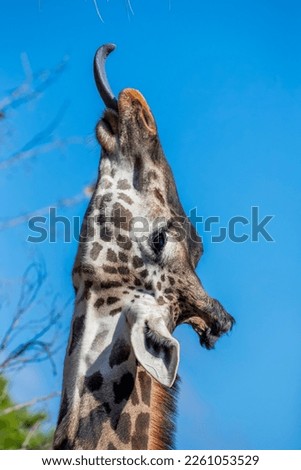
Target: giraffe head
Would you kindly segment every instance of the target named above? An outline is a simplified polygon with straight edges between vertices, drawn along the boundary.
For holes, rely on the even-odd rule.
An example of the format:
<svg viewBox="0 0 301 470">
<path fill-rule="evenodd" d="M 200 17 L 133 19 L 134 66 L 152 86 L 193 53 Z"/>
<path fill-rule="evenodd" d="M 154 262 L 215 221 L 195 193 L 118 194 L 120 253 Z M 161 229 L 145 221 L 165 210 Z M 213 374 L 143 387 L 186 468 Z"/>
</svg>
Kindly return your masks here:
<svg viewBox="0 0 301 470">
<path fill-rule="evenodd" d="M 102 148 L 102 154 L 98 180 L 84 222 L 81 245 L 74 271 L 74 287 L 81 290 L 81 296 L 87 295 L 87 290 L 93 290 L 93 306 L 103 315 L 122 318 L 122 336 L 126 335 L 133 355 L 146 370 L 163 385 L 171 386 L 175 380 L 179 359 L 179 344 L 172 334 L 175 327 L 183 323 L 190 324 L 199 336 L 201 345 L 211 349 L 219 337 L 230 330 L 234 321 L 218 301 L 207 294 L 195 272 L 196 267 L 203 251 L 202 243 L 190 221 L 186 216 L 180 202 L 172 173 L 162 150 L 155 120 L 146 101 L 139 91 L 132 89 L 123 89 L 116 101 L 109 87 L 104 70 L 104 61 L 113 46 L 104 46 L 98 50 L 95 59 L 95 74 L 97 86 L 107 107 L 96 128 L 96 136 Z"/>
</svg>

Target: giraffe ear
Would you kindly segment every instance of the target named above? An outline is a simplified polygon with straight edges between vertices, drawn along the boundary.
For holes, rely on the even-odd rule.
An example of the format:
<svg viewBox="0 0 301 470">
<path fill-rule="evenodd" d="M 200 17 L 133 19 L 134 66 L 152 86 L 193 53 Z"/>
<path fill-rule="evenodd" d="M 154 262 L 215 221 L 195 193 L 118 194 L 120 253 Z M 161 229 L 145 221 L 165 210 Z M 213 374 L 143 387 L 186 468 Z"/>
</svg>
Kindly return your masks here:
<svg viewBox="0 0 301 470">
<path fill-rule="evenodd" d="M 172 337 L 161 317 L 149 315 L 145 316 L 136 318 L 132 326 L 131 333 L 131 341 L 134 352 L 137 359 L 147 372 L 163 385 L 171 387 L 175 380 L 179 363 L 179 355 L 180 347 L 178 341 Z"/>
</svg>

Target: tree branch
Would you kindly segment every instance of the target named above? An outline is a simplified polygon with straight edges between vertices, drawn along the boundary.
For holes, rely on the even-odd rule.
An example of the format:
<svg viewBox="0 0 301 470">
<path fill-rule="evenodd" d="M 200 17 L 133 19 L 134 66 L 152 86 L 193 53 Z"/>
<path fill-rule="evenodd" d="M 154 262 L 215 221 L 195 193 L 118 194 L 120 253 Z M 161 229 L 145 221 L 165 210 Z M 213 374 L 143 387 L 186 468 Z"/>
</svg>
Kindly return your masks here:
<svg viewBox="0 0 301 470">
<path fill-rule="evenodd" d="M 56 369 L 53 357 L 59 348 L 55 348 L 57 337 L 57 330 L 59 327 L 59 320 L 67 307 L 71 301 L 71 297 L 58 311 L 55 302 L 50 311 L 46 325 L 41 324 L 39 331 L 26 341 L 20 344 L 14 349 L 7 354 L 0 365 L 0 371 L 1 373 L 14 370 L 18 370 L 24 366 L 24 364 L 41 362 L 47 360 L 49 360 L 53 370 L 53 373 L 56 374 Z M 42 339 L 53 327 L 55 330 L 52 338 L 49 342 Z M 2 350 L 8 346 L 10 337 L 6 334 L 4 340 L 1 344 Z M 10 334 L 17 326 L 15 321 L 12 329 L 11 325 L 9 329 Z M 31 352 L 30 355 L 26 353 Z"/>
<path fill-rule="evenodd" d="M 22 445 L 21 449 L 25 450 L 26 448 L 27 450 L 27 446 L 29 443 L 34 434 L 36 433 L 39 428 L 41 424 L 41 420 L 39 421 L 37 421 L 30 429 L 26 436 L 26 437 L 23 442 Z"/>
<path fill-rule="evenodd" d="M 98 5 L 97 0 L 93 0 L 96 12 L 102 23 L 104 23 L 104 21 L 101 15 Z"/>
<path fill-rule="evenodd" d="M 20 403 L 7 408 L 4 410 L 0 412 L 0 416 L 4 416 L 10 413 L 20 410 L 20 409 L 32 406 L 40 402 L 46 401 L 56 397 L 59 397 L 62 393 L 58 391 L 55 392 L 53 392 L 48 395 L 40 397 L 35 398 L 26 402 Z"/>
<path fill-rule="evenodd" d="M 0 369 L 0 374 L 20 370 L 25 364 L 42 362 L 48 360 L 52 367 L 53 373 L 56 374 L 56 368 L 54 360 L 54 356 L 58 350 L 58 331 L 61 327 L 60 320 L 63 314 L 73 299 L 69 298 L 64 304 L 58 304 L 59 296 L 53 297 L 52 304 L 47 306 L 47 315 L 39 315 L 39 318 L 33 322 L 24 321 L 25 315 L 31 309 L 35 306 L 36 302 L 46 278 L 46 271 L 44 265 L 40 262 L 34 261 L 26 270 L 22 278 L 21 290 L 15 313 L 5 333 L 0 341 L 0 352 L 1 356 Z M 17 336 L 21 336 L 22 340 L 16 341 Z"/>
<path fill-rule="evenodd" d="M 71 137 L 64 139 L 57 139 L 47 143 L 35 146 L 36 147 L 26 150 L 22 150 L 17 152 L 12 155 L 7 159 L 0 162 L 0 170 L 6 169 L 18 163 L 23 160 L 33 158 L 39 155 L 46 154 L 56 149 L 65 147 L 68 145 L 80 145 L 85 143 L 85 139 L 81 137 L 73 136 L 75 137 Z"/>
<path fill-rule="evenodd" d="M 28 308 L 32 306 L 35 300 L 40 289 L 46 278 L 46 273 L 44 265 L 34 262 L 29 265 L 22 277 L 22 284 L 21 291 L 17 307 L 16 312 L 8 328 L 1 341 L 0 346 L 0 352 L 4 350 L 10 342 L 10 338 L 12 333 L 16 328 L 21 318 Z"/>
<path fill-rule="evenodd" d="M 50 209 L 56 207 L 54 208 L 70 207 L 78 204 L 91 197 L 92 189 L 94 186 L 94 184 L 91 184 L 84 187 L 81 193 L 69 198 L 65 198 L 60 200 L 53 204 L 25 214 L 18 216 L 14 218 L 8 219 L 0 223 L 0 231 L 17 226 L 24 223 L 28 222 L 30 218 L 43 215 L 48 214 Z"/>
<path fill-rule="evenodd" d="M 3 119 L 10 108 L 15 108 L 40 96 L 44 90 L 57 80 L 66 67 L 69 59 L 66 55 L 61 61 L 61 62 L 51 69 L 45 69 L 31 76 L 31 80 L 29 82 L 28 77 L 17 87 L 11 90 L 0 102 L 0 117 Z"/>
</svg>

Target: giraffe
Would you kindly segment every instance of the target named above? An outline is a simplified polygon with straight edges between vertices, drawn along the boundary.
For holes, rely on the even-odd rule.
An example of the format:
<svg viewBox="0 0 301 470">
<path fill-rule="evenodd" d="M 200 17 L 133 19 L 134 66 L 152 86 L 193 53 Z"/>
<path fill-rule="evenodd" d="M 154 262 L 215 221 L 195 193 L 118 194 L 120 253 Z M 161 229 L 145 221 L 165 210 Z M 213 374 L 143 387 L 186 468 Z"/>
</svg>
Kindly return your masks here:
<svg viewBox="0 0 301 470">
<path fill-rule="evenodd" d="M 53 449 L 169 449 L 173 446 L 175 409 L 180 345 L 171 334 L 177 325 L 190 324 L 199 336 L 201 345 L 210 349 L 218 338 L 232 328 L 234 320 L 217 300 L 208 296 L 194 270 L 203 252 L 201 240 L 184 212 L 180 202 L 172 173 L 162 150 L 154 117 L 145 99 L 139 91 L 128 88 L 121 91 L 116 100 L 107 81 L 104 65 L 106 57 L 116 46 L 108 44 L 98 49 L 94 61 L 94 72 L 97 86 L 106 108 L 96 127 L 96 135 L 102 150 L 97 182 L 83 221 L 79 246 L 73 270 L 73 283 L 76 295 L 73 319 L 65 359 L 61 405 L 54 440 Z"/>
</svg>

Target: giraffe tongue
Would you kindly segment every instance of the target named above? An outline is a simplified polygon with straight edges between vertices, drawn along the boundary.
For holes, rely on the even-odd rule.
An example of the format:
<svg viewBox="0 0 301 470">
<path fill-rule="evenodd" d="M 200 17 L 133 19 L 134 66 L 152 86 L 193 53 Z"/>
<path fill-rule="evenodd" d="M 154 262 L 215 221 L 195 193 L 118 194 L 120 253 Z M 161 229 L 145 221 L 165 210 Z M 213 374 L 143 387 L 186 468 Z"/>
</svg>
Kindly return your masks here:
<svg viewBox="0 0 301 470">
<path fill-rule="evenodd" d="M 102 99 L 107 107 L 118 111 L 117 101 L 111 89 L 106 75 L 105 66 L 105 62 L 108 55 L 115 49 L 116 45 L 108 43 L 102 46 L 98 49 L 95 55 L 94 60 L 94 74 L 96 85 Z"/>
</svg>

